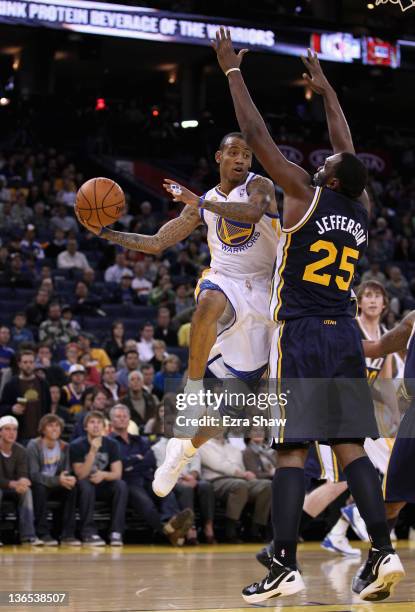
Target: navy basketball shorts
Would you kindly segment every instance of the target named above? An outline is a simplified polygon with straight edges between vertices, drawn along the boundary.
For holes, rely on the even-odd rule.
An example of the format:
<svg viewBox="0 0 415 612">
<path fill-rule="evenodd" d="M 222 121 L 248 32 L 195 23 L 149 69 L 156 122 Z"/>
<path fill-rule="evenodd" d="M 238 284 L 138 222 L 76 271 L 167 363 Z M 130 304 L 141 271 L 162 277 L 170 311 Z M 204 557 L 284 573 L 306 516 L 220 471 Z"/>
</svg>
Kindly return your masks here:
<svg viewBox="0 0 415 612">
<path fill-rule="evenodd" d="M 276 445 L 307 445 L 311 442 L 317 441 L 331 445 L 353 441 L 362 444 L 366 437 L 378 438 L 378 432 L 371 393 L 367 382 L 366 368 L 360 334 L 355 320 L 348 317 L 329 319 L 321 317 L 303 317 L 281 323 L 276 329 L 272 339 L 269 368 L 270 374 L 269 392 L 284 398 L 273 412 L 277 419 L 273 432 Z"/>
<path fill-rule="evenodd" d="M 413 400 L 405 415 L 401 423 L 392 451 L 384 481 L 383 486 L 384 497 L 386 502 L 400 502 L 415 503 L 415 471 L 413 467 L 415 464 L 415 439 L 413 427 L 415 419 L 415 400 Z"/>
</svg>

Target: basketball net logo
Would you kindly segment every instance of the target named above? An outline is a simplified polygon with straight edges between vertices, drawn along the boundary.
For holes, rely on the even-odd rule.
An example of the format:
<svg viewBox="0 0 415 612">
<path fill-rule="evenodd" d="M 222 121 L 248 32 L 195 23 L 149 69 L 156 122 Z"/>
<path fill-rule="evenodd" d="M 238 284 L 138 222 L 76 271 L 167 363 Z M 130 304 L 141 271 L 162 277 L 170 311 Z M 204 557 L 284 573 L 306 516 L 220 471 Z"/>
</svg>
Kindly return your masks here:
<svg viewBox="0 0 415 612">
<path fill-rule="evenodd" d="M 401 8 L 402 12 L 403 12 L 412 7 L 415 7 L 415 0 L 376 0 L 375 4 L 378 6 L 382 4 L 392 3 L 393 4 L 399 4 Z"/>
</svg>

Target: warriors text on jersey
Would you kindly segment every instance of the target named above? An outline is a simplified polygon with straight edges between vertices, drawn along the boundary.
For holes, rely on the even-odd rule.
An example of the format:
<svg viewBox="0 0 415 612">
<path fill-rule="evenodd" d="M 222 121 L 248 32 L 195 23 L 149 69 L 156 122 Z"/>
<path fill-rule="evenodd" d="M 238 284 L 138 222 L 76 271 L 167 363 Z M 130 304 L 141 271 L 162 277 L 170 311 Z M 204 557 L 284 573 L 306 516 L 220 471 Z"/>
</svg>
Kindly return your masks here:
<svg viewBox="0 0 415 612">
<path fill-rule="evenodd" d="M 385 362 L 386 357 L 384 356 L 377 358 L 370 358 L 366 357 L 365 362 L 366 360 L 367 375 L 369 384 L 373 385 L 380 373 L 382 369 Z M 366 330 L 363 325 L 359 317 L 357 319 L 362 339 L 363 340 L 376 340 L 378 339 L 387 332 L 386 328 L 382 325 L 378 325 L 378 338 L 371 338 Z"/>
<path fill-rule="evenodd" d="M 211 268 L 231 277 L 248 277 L 257 276 L 271 277 L 277 249 L 277 232 L 279 224 L 277 215 L 265 213 L 259 222 L 255 224 L 245 223 L 229 220 L 205 209 L 201 209 L 201 218 L 207 226 L 207 236 L 211 257 Z M 247 191 L 247 186 L 257 175 L 249 173 L 244 183 L 232 190 L 227 196 L 216 187 L 207 192 L 204 197 L 207 201 L 230 202 L 247 202 L 249 198 Z"/>
<path fill-rule="evenodd" d="M 351 299 L 351 287 L 356 266 L 367 246 L 368 214 L 365 208 L 360 202 L 352 200 L 331 189 L 318 187 L 308 210 L 301 221 L 291 228 L 284 228 L 278 244 L 275 272 L 272 286 L 271 307 L 271 317 L 276 321 L 280 321 L 310 316 L 334 317 L 352 316 L 350 307 Z"/>
</svg>

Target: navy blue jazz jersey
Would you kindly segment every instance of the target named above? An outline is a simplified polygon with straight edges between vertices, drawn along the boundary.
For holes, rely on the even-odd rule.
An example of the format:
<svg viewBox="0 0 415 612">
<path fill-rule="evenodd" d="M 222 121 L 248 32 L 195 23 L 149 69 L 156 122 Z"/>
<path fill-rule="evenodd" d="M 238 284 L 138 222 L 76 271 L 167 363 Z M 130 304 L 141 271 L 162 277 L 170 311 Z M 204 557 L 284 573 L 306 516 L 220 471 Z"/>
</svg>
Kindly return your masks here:
<svg viewBox="0 0 415 612">
<path fill-rule="evenodd" d="M 400 502 L 415 503 L 415 470 L 412 468 L 415 463 L 415 322 L 413 328 L 407 347 L 407 354 L 404 374 L 405 392 L 411 403 L 404 416 L 399 428 L 390 459 L 387 472 L 384 481 L 384 497 L 387 502 Z"/>
<path fill-rule="evenodd" d="M 271 301 L 271 317 L 278 323 L 272 339 L 269 364 L 270 381 L 276 381 L 277 388 L 284 386 L 292 391 L 283 416 L 288 420 L 275 437 L 279 444 L 316 441 L 332 442 L 337 439 L 361 439 L 378 436 L 371 395 L 366 376 L 366 367 L 359 329 L 355 320 L 355 311 L 352 307 L 352 284 L 356 266 L 367 245 L 368 215 L 363 205 L 327 188 L 317 188 L 312 202 L 302 220 L 293 228 L 284 228 L 279 244 Z"/>
<path fill-rule="evenodd" d="M 326 317 L 353 316 L 353 311 L 350 307 L 351 299 L 351 287 L 356 266 L 367 246 L 368 232 L 368 213 L 361 203 L 350 199 L 328 188 L 317 188 L 312 202 L 305 216 L 295 227 L 284 229 L 279 242 L 271 298 L 271 316 L 276 322 L 308 316 L 322 316 Z"/>
</svg>

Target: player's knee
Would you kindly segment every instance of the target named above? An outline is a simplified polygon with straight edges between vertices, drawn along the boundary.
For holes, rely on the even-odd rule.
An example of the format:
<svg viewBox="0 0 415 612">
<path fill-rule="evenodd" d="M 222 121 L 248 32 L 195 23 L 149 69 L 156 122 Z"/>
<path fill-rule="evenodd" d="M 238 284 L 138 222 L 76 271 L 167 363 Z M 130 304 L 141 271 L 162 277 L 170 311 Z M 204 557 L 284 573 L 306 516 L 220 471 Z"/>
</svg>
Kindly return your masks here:
<svg viewBox="0 0 415 612">
<path fill-rule="evenodd" d="M 206 323 L 209 323 L 217 321 L 223 313 L 226 306 L 226 297 L 219 291 L 211 290 L 207 290 L 202 292 L 193 316 L 193 321 L 202 321 Z"/>
<path fill-rule="evenodd" d="M 277 469 L 284 468 L 298 468 L 303 469 L 307 455 L 309 449 L 293 449 L 291 450 L 279 450 L 277 454 Z"/>
</svg>

